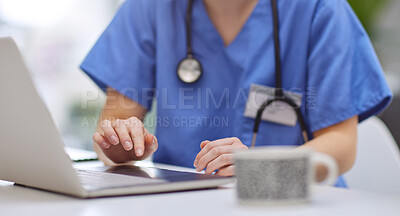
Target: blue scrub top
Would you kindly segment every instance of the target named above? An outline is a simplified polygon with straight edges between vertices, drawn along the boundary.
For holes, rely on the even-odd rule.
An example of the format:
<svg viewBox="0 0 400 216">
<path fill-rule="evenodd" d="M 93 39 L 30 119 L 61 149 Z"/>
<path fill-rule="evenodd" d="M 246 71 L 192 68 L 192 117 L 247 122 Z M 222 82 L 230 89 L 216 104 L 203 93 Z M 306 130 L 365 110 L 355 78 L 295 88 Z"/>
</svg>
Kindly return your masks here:
<svg viewBox="0 0 400 216">
<path fill-rule="evenodd" d="M 99 39 L 80 67 L 104 90 L 108 85 L 150 110 L 154 97 L 157 101 L 156 135 L 159 141 L 159 149 L 154 155 L 154 161 L 176 165 L 191 167 L 203 140 L 214 140 L 229 137 L 238 137 L 246 145 L 250 145 L 254 120 L 243 116 L 250 85 L 255 84 L 275 86 L 275 73 L 273 35 L 271 7 L 269 0 L 260 0 L 240 32 L 231 44 L 225 47 L 222 39 L 213 25 L 201 0 L 194 0 L 192 20 L 192 43 L 195 57 L 203 64 L 203 74 L 200 80 L 193 84 L 185 84 L 178 78 L 176 70 L 178 64 L 186 55 L 185 19 L 187 0 L 127 0 L 122 6 L 111 23 Z M 279 11 L 283 88 L 303 94 L 302 111 L 311 134 L 316 131 L 340 122 L 358 114 L 361 121 L 382 111 L 390 102 L 392 95 L 385 80 L 382 70 L 372 45 L 365 31 L 348 4 L 345 0 L 278 0 Z M 292 127 L 265 122 L 261 123 L 256 145 L 302 145 L 302 140 L 299 125 Z M 338 186 L 344 186 L 344 181 L 339 181 Z"/>
</svg>

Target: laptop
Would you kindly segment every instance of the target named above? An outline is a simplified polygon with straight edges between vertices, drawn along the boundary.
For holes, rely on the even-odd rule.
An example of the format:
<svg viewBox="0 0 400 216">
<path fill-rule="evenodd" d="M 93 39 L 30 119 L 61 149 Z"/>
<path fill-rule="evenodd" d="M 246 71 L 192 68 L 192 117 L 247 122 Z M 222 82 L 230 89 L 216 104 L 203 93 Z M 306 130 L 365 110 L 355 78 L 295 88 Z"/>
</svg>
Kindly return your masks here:
<svg viewBox="0 0 400 216">
<path fill-rule="evenodd" d="M 17 46 L 11 37 L 0 37 L 0 99 L 2 100 L 0 108 L 0 179 L 13 182 L 17 184 L 35 188 L 83 198 L 168 192 L 197 189 L 214 188 L 233 181 L 233 177 L 224 177 L 194 173 L 176 171 L 151 167 L 132 166 L 98 167 L 87 169 L 74 169 L 71 161 L 64 149 L 64 144 L 51 116 L 36 90 Z"/>
</svg>

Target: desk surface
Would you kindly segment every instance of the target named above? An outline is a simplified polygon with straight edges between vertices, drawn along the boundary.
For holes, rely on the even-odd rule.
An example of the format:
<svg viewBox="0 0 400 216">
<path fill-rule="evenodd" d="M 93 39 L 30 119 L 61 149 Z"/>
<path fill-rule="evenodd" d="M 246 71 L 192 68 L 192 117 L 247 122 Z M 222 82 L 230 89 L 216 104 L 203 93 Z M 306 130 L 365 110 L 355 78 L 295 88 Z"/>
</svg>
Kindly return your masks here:
<svg viewBox="0 0 400 216">
<path fill-rule="evenodd" d="M 234 189 L 230 188 L 226 189 L 207 190 L 148 195 L 93 199 L 84 200 L 42 191 L 16 186 L 11 183 L 0 181 L 0 215 L 52 215 L 64 216 L 63 215 L 91 216 L 114 215 L 125 215 L 129 214 L 142 215 L 200 215 L 204 216 L 212 214 L 213 215 L 290 215 L 335 215 L 383 215 L 387 216 L 392 215 L 400 216 L 400 196 L 390 196 L 330 187 L 313 187 L 313 197 L 310 203 L 298 205 L 285 206 L 253 207 L 238 205 Z M 164 166 L 164 168 L 175 168 L 170 166 Z"/>
</svg>

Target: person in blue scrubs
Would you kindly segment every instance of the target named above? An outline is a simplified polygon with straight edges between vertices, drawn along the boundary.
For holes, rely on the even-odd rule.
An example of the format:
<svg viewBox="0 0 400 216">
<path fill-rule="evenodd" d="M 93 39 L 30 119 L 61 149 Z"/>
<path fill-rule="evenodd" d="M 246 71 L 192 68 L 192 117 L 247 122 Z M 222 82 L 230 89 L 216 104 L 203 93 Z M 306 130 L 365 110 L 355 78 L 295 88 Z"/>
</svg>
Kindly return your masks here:
<svg viewBox="0 0 400 216">
<path fill-rule="evenodd" d="M 177 75 L 177 66 L 186 55 L 186 45 L 185 18 L 188 0 L 127 0 L 87 56 L 81 67 L 107 95 L 107 102 L 102 112 L 98 130 L 93 137 L 97 153 L 106 164 L 121 163 L 144 159 L 152 155 L 155 162 L 190 167 L 225 176 L 234 175 L 233 150 L 247 150 L 251 142 L 254 119 L 243 116 L 251 84 L 275 87 L 275 64 L 271 7 L 270 0 L 193 0 L 191 36 L 194 55 L 202 64 L 203 74 L 197 82 L 190 84 L 182 82 Z M 309 142 L 303 143 L 299 125 L 288 126 L 266 121 L 261 121 L 256 146 L 287 145 L 306 147 L 331 155 L 338 163 L 341 174 L 350 169 L 354 161 L 356 152 L 357 123 L 381 112 L 390 103 L 392 94 L 385 80 L 382 69 L 368 36 L 346 0 L 278 0 L 283 88 L 303 95 L 301 110 L 305 118 L 311 138 Z M 141 121 L 151 108 L 154 98 L 157 102 L 156 134 L 152 135 L 144 127 Z M 316 178 L 323 179 L 327 171 L 319 167 Z M 340 178 L 337 186 L 346 186 Z"/>
</svg>

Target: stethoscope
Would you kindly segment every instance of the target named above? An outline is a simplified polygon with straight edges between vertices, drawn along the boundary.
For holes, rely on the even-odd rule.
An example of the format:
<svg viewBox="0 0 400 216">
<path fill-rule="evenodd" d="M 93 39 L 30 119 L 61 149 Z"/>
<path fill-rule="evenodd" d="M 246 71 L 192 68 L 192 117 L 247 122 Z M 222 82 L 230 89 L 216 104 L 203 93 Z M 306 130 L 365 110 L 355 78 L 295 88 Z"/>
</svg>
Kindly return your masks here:
<svg viewBox="0 0 400 216">
<path fill-rule="evenodd" d="M 276 84 L 274 96 L 271 97 L 260 106 L 257 113 L 253 129 L 253 135 L 251 144 L 251 148 L 255 146 L 256 139 L 262 115 L 265 109 L 275 102 L 281 102 L 285 103 L 294 109 L 301 128 L 303 140 L 305 143 L 309 140 L 307 132 L 307 126 L 306 124 L 300 108 L 291 97 L 284 93 L 282 86 L 282 83 L 280 53 L 279 24 L 277 0 L 271 0 L 273 19 L 273 34 L 274 40 L 275 62 L 276 67 L 275 70 L 275 76 Z M 191 40 L 191 23 L 193 0 L 188 0 L 188 4 L 186 16 L 186 39 L 187 53 L 185 58 L 178 64 L 177 72 L 179 79 L 185 83 L 193 83 L 199 80 L 202 74 L 202 68 L 201 64 L 193 55 Z"/>
</svg>

